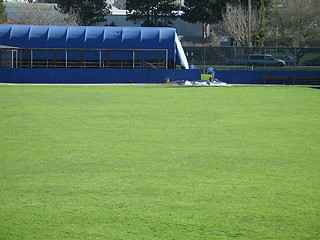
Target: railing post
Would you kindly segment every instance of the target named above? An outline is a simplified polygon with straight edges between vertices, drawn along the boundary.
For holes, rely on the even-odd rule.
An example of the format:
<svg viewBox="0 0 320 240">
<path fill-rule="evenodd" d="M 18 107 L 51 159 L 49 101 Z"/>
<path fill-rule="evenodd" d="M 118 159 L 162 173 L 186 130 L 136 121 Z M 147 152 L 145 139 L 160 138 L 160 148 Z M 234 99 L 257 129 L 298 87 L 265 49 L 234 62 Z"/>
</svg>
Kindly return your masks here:
<svg viewBox="0 0 320 240">
<path fill-rule="evenodd" d="M 14 50 L 12 50 L 11 53 L 11 68 L 13 68 L 13 54 Z"/>
<path fill-rule="evenodd" d="M 30 53 L 31 63 L 31 68 L 33 68 L 33 50 L 31 48 L 31 55 Z"/>
<path fill-rule="evenodd" d="M 69 67 L 68 66 L 68 63 L 67 65 L 68 61 L 68 53 L 66 48 L 65 53 L 65 68 Z"/>
<path fill-rule="evenodd" d="M 133 70 L 135 67 L 135 51 L 133 49 Z"/>
<path fill-rule="evenodd" d="M 18 68 L 18 63 L 19 59 L 18 50 L 14 50 L 16 54 L 16 68 Z"/>
</svg>

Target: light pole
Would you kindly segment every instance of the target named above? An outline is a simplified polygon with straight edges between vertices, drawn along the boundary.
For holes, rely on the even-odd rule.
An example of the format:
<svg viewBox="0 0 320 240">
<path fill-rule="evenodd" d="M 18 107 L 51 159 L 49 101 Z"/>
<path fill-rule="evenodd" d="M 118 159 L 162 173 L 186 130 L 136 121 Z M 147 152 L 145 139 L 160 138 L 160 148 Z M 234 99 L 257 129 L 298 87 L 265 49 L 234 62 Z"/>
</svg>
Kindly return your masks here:
<svg viewBox="0 0 320 240">
<path fill-rule="evenodd" d="M 251 9 L 251 0 L 248 0 L 248 47 L 252 46 L 251 45 L 251 41 L 250 30 L 250 25 Z"/>
</svg>

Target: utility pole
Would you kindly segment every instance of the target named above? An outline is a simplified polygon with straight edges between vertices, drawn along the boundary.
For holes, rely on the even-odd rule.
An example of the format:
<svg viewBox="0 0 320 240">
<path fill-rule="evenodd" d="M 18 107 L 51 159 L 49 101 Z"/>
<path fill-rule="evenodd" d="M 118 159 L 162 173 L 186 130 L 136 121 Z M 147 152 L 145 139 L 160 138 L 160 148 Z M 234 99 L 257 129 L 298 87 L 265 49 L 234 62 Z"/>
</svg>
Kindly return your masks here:
<svg viewBox="0 0 320 240">
<path fill-rule="evenodd" d="M 250 28 L 251 20 L 250 22 L 251 14 L 251 0 L 248 0 L 248 47 L 251 47 L 251 41 Z"/>
</svg>

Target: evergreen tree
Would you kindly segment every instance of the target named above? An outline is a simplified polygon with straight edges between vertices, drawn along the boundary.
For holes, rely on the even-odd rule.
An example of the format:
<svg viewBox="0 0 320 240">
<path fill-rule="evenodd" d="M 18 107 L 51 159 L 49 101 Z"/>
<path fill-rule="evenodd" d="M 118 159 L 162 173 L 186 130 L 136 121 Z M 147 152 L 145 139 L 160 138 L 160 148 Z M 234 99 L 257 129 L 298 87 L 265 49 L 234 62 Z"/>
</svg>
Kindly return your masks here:
<svg viewBox="0 0 320 240">
<path fill-rule="evenodd" d="M 193 23 L 202 22 L 203 24 L 203 31 L 205 39 L 206 37 L 206 30 L 208 25 L 211 24 L 219 22 L 222 18 L 222 12 L 225 7 L 227 1 L 223 0 L 201 0 L 203 1 L 195 0 L 185 0 L 183 9 L 184 13 L 181 18 L 186 21 Z"/>
<path fill-rule="evenodd" d="M 129 13 L 126 20 L 131 20 L 136 23 L 142 22 L 141 26 L 170 26 L 173 20 L 177 18 L 177 13 L 178 7 L 175 2 L 175 0 L 143 0 L 145 1 L 137 0 L 126 0 L 126 8 Z"/>
<path fill-rule="evenodd" d="M 0 24 L 6 23 L 7 21 L 7 17 L 6 8 L 3 3 L 3 0 L 0 0 Z"/>
<path fill-rule="evenodd" d="M 265 4 L 265 0 L 252 0 L 253 5 L 257 8 L 259 16 L 261 20 L 260 25 L 260 31 L 256 34 L 253 36 L 252 41 L 253 46 L 261 47 L 264 46 L 264 42 L 266 37 L 266 31 L 265 27 L 266 23 L 266 16 L 265 12 L 266 12 Z"/>
<path fill-rule="evenodd" d="M 226 1 L 220 0 L 205 0 L 201 1 L 197 0 L 185 0 L 184 3 L 185 6 L 183 8 L 184 13 L 181 18 L 191 23 L 201 22 L 204 23 L 216 23 L 222 19 L 222 11 L 225 7 Z"/>
<path fill-rule="evenodd" d="M 61 12 L 75 14 L 78 16 L 78 24 L 81 25 L 87 26 L 88 25 L 94 25 L 95 23 L 104 22 L 105 20 L 105 16 L 109 13 L 110 5 L 107 4 L 105 0 L 56 0 L 58 7 L 63 11 Z"/>
</svg>

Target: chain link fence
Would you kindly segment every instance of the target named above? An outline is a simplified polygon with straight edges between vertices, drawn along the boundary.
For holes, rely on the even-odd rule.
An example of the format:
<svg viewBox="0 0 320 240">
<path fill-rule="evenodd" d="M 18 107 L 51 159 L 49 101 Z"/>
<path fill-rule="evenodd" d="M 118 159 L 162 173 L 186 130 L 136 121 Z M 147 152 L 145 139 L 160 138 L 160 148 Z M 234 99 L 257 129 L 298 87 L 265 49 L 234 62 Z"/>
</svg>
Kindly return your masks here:
<svg viewBox="0 0 320 240">
<path fill-rule="evenodd" d="M 217 70 L 237 69 L 242 70 L 303 70 L 307 71 L 310 70 L 314 71 L 320 70 L 320 48 L 301 48 L 267 47 L 194 47 L 186 46 L 184 48 L 189 64 L 193 68 L 197 68 L 202 69 L 203 73 L 205 73 L 209 67 L 213 67 Z"/>
</svg>

